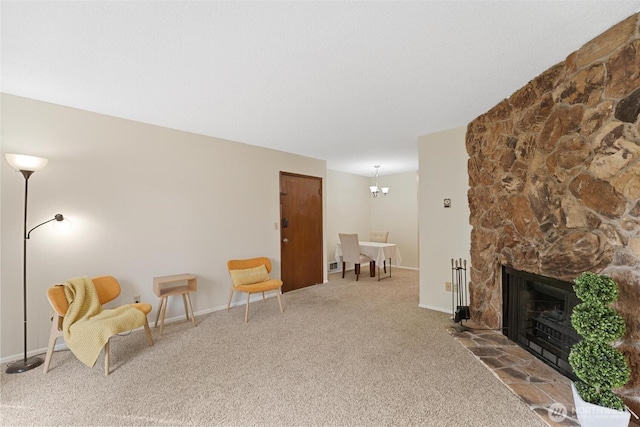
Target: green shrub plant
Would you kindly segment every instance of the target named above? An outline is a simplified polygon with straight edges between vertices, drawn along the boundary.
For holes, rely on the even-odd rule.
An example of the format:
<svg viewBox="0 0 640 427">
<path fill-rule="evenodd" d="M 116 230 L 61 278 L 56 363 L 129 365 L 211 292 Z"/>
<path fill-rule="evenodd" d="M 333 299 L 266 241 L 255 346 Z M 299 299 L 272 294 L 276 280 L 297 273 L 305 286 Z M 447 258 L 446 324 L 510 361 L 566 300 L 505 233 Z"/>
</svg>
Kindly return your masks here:
<svg viewBox="0 0 640 427">
<path fill-rule="evenodd" d="M 625 385 L 630 380 L 630 368 L 625 356 L 611 344 L 625 334 L 625 320 L 609 305 L 618 299 L 618 284 L 609 277 L 586 271 L 574 280 L 574 289 L 577 296 L 582 302 L 575 307 L 571 316 L 571 321 L 574 328 L 584 339 L 572 347 L 568 360 L 576 376 L 581 380 L 575 383 L 576 389 L 583 400 L 590 403 L 618 410 L 624 410 L 624 402 L 611 390 Z"/>
</svg>

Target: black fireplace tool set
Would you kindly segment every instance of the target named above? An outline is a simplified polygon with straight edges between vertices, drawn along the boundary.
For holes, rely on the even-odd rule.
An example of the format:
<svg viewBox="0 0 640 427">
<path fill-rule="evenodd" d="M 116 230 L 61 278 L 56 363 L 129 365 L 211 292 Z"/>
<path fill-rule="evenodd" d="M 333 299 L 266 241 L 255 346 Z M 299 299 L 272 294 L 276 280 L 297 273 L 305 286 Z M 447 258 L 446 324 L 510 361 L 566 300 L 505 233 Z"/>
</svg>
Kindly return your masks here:
<svg viewBox="0 0 640 427">
<path fill-rule="evenodd" d="M 459 260 L 451 259 L 452 277 L 452 305 L 453 319 L 455 323 L 460 323 L 458 330 L 466 330 L 467 328 L 462 325 L 462 320 L 470 320 L 470 312 L 468 303 L 467 280 L 467 261 L 460 258 Z M 457 303 L 454 303 L 454 293 L 457 292 Z"/>
</svg>

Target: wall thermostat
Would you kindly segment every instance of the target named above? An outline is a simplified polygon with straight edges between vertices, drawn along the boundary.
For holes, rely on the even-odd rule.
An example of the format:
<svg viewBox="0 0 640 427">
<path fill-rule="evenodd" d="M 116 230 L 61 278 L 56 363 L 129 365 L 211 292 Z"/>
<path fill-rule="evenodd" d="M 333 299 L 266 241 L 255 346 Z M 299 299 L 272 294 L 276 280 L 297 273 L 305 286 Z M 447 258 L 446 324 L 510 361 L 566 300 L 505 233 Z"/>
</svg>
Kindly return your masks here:
<svg viewBox="0 0 640 427">
<path fill-rule="evenodd" d="M 444 207 L 446 208 L 450 208 L 451 206 L 451 199 L 449 198 L 445 198 L 444 201 Z"/>
</svg>

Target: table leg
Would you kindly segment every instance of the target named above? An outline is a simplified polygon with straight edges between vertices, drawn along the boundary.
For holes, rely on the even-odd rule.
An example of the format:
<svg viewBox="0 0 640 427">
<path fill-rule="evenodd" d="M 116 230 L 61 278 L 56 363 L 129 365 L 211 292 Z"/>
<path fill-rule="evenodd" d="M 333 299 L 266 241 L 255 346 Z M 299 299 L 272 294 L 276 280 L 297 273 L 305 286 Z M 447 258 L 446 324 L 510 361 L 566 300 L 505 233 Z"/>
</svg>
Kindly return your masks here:
<svg viewBox="0 0 640 427">
<path fill-rule="evenodd" d="M 383 277 L 382 278 L 390 278 L 391 276 L 391 263 L 392 261 L 390 257 L 390 262 L 388 276 L 386 275 Z M 381 276 L 380 271 L 381 268 L 378 268 L 378 281 L 382 280 L 381 279 Z M 385 274 L 386 272 L 386 268 L 385 268 L 384 272 L 385 270 Z M 385 261 L 385 266 L 386 264 L 386 259 Z"/>
<path fill-rule="evenodd" d="M 186 320 L 189 320 L 189 311 L 187 301 L 188 294 L 187 293 L 183 293 L 182 295 L 183 301 L 184 306 L 186 315 Z"/>
<path fill-rule="evenodd" d="M 190 295 L 188 292 L 186 295 L 187 306 L 188 305 L 192 323 L 195 328 L 196 325 L 195 316 L 193 312 L 192 304 L 190 299 Z"/>
<path fill-rule="evenodd" d="M 373 261 L 369 263 L 370 267 L 370 277 L 375 277 L 376 271 L 376 265 L 375 261 Z"/>
<path fill-rule="evenodd" d="M 162 307 L 164 300 L 164 298 L 160 298 L 160 302 L 157 313 L 154 327 L 157 327 L 158 325 L 158 321 L 160 317 L 160 312 L 161 314 Z"/>
<path fill-rule="evenodd" d="M 163 296 L 163 300 L 161 312 L 160 327 L 160 331 L 159 335 L 161 336 L 163 331 L 164 320 L 165 320 L 166 309 L 168 301 L 167 302 L 168 298 L 166 295 L 164 298 Z"/>
</svg>

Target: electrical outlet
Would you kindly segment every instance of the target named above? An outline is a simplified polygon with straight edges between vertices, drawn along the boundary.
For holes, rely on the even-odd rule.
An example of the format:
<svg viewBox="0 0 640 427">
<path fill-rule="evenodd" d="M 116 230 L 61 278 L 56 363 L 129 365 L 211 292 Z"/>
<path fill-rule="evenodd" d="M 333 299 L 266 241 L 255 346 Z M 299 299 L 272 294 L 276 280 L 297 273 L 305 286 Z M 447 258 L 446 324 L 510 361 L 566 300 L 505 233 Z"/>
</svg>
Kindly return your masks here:
<svg viewBox="0 0 640 427">
<path fill-rule="evenodd" d="M 140 303 L 140 295 L 134 295 L 133 298 L 133 302 L 136 303 Z"/>
<path fill-rule="evenodd" d="M 446 291 L 450 292 L 452 289 L 451 282 L 445 282 L 445 291 Z"/>
</svg>

